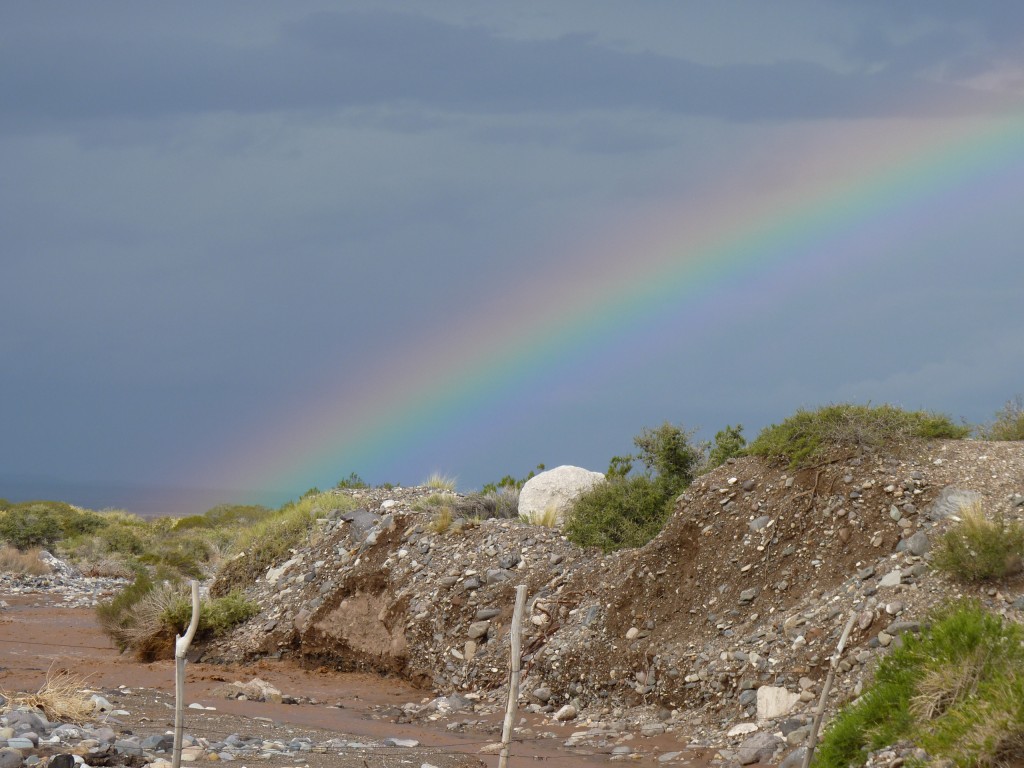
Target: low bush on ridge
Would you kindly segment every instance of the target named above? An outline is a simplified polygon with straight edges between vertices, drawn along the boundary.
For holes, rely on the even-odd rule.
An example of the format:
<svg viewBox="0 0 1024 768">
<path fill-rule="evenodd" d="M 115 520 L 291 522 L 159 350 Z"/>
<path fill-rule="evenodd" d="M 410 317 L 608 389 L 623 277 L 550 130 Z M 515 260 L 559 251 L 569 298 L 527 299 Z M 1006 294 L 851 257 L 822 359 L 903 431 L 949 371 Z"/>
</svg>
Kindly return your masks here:
<svg viewBox="0 0 1024 768">
<path fill-rule="evenodd" d="M 908 411 L 889 405 L 876 406 L 847 404 L 834 404 L 811 411 L 801 409 L 780 424 L 766 427 L 746 449 L 747 454 L 788 461 L 791 468 L 809 465 L 832 458 L 837 451 L 860 453 L 894 447 L 912 438 L 942 438 L 961 439 L 970 435 L 970 426 L 953 424 L 948 416 L 924 411 Z"/>
<path fill-rule="evenodd" d="M 935 764 L 952 764 L 965 767 L 1020 760 L 1024 743 L 1024 627 L 987 611 L 976 601 L 961 601 L 936 612 L 919 635 L 904 634 L 901 643 L 879 662 L 873 681 L 861 697 L 839 711 L 826 732 L 814 758 L 814 768 L 846 768 L 866 762 L 866 751 L 908 740 L 926 749 Z"/>
<path fill-rule="evenodd" d="M 979 438 L 996 441 L 1019 441 L 1024 440 L 1024 399 L 1019 395 L 1013 399 L 1007 402 L 1003 408 L 997 412 L 995 420 L 990 424 L 985 425 L 979 428 Z"/>
</svg>

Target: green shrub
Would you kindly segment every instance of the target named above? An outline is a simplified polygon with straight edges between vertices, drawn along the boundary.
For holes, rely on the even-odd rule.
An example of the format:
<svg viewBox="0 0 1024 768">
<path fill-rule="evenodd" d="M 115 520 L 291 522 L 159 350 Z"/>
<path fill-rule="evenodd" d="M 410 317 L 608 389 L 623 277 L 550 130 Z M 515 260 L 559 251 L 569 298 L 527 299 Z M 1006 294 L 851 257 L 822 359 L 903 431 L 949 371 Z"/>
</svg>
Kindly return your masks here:
<svg viewBox="0 0 1024 768">
<path fill-rule="evenodd" d="M 208 635 L 221 636 L 258 613 L 259 609 L 257 604 L 245 598 L 242 592 L 235 590 L 221 597 L 200 601 L 200 618 L 197 630 L 197 637 Z M 175 635 L 184 635 L 191 620 L 192 603 L 190 593 L 182 584 L 176 591 L 176 599 L 168 603 L 160 618 L 162 623 Z"/>
<path fill-rule="evenodd" d="M 746 449 L 749 454 L 787 460 L 792 468 L 809 465 L 832 457 L 838 451 L 856 452 L 875 451 L 885 448 L 891 449 L 912 438 L 943 438 L 962 439 L 970 433 L 970 427 L 955 424 L 946 416 L 923 411 L 907 411 L 888 405 L 877 406 L 846 404 L 824 406 L 815 411 L 800 410 L 781 424 L 766 427 Z"/>
<path fill-rule="evenodd" d="M 1015 398 L 1007 402 L 1003 409 L 997 412 L 994 423 L 979 428 L 979 434 L 983 439 L 999 441 L 1019 441 L 1024 440 L 1024 399 L 1019 395 Z"/>
<path fill-rule="evenodd" d="M 52 549 L 55 543 L 62 538 L 63 533 L 59 517 L 46 502 L 31 502 L 12 506 L 0 514 L 0 537 L 16 548 L 23 550 L 34 548 Z"/>
<path fill-rule="evenodd" d="M 661 529 L 671 512 L 672 500 L 657 481 L 646 475 L 616 478 L 596 485 L 577 499 L 567 517 L 564 530 L 569 540 L 582 547 L 597 547 L 606 552 L 629 547 L 639 547 L 651 540 Z"/>
<path fill-rule="evenodd" d="M 1024 726 L 1024 628 L 982 608 L 976 601 L 960 601 L 937 612 L 919 636 L 908 634 L 880 662 L 871 685 L 860 698 L 843 708 L 831 723 L 815 755 L 816 768 L 844 768 L 865 763 L 866 751 L 908 739 L 924 748 L 937 765 L 947 761 L 965 767 L 996 763 L 1001 755 L 1019 745 Z"/>
<path fill-rule="evenodd" d="M 611 461 L 606 482 L 597 484 L 577 498 L 566 517 L 565 531 L 569 539 L 580 546 L 596 546 L 607 552 L 623 548 L 641 546 L 657 535 L 672 511 L 675 497 L 691 483 L 705 459 L 705 446 L 691 442 L 693 433 L 666 422 L 656 429 L 645 428 L 633 441 L 640 453 L 635 456 L 615 456 Z M 635 459 L 641 460 L 646 468 L 643 474 L 631 475 Z"/>
<path fill-rule="evenodd" d="M 1024 554 L 1024 526 L 1016 522 L 1008 522 L 1001 516 L 988 520 L 979 501 L 960 508 L 961 522 L 946 532 L 937 545 L 933 561 L 935 567 L 965 581 L 974 582 L 1001 579 L 1020 571 Z"/>
<path fill-rule="evenodd" d="M 634 443 L 640 452 L 638 457 L 647 468 L 665 488 L 668 494 L 675 494 L 691 484 L 704 460 L 704 446 L 692 442 L 693 433 L 666 421 L 656 429 L 644 428 L 640 434 L 634 438 Z"/>
<path fill-rule="evenodd" d="M 708 456 L 707 469 L 710 470 L 722 465 L 729 459 L 743 455 L 746 445 L 746 441 L 742 434 L 743 428 L 741 423 L 734 427 L 729 425 L 715 434 L 714 443 Z"/>
<path fill-rule="evenodd" d="M 114 523 L 98 533 L 97 537 L 103 544 L 107 552 L 114 552 L 132 555 L 140 555 L 146 550 L 146 544 L 140 534 L 140 526 Z"/>
</svg>

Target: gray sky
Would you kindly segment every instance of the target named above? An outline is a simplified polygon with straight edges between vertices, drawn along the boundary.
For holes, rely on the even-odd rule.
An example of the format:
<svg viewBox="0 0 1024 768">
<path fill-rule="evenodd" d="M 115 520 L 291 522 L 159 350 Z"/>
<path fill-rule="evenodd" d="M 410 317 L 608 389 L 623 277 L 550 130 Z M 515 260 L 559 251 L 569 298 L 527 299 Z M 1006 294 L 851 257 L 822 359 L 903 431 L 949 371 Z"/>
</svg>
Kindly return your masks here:
<svg viewBox="0 0 1024 768">
<path fill-rule="evenodd" d="M 980 422 L 1024 388 L 1023 258 L 1024 134 L 985 161 L 967 160 L 824 240 L 752 252 L 748 267 L 688 290 L 627 315 L 600 342 L 566 333 L 571 321 L 598 315 L 572 311 L 573 296 L 594 294 L 613 306 L 606 276 L 626 264 L 658 283 L 642 222 L 668 210 L 673 223 L 661 241 L 687 244 L 685 233 L 704 227 L 722 240 L 747 229 L 758 199 L 792 193 L 791 216 L 800 221 L 817 200 L 805 188 L 884 190 L 858 179 L 859 168 L 881 177 L 923 146 L 938 168 L 947 131 L 953 159 L 985 149 L 985 131 L 1019 121 L 1024 100 L 1024 3 L 940 0 L 889 2 L 578 1 L 423 2 L 8 3 L 0 7 L 0 243 L 4 322 L 0 327 L 0 497 L 63 496 L 87 505 L 185 512 L 271 490 L 278 500 L 356 472 L 371 482 L 417 483 L 434 470 L 457 476 L 463 490 L 545 464 L 573 463 L 600 470 L 644 427 L 672 420 L 709 436 L 727 423 L 743 422 L 748 435 L 800 408 L 848 400 L 936 410 Z M 480 345 L 492 327 L 495 345 L 509 345 L 511 374 L 442 405 L 435 398 L 495 366 Z M 425 394 L 440 361 L 465 374 Z M 479 328 L 481 339 L 457 345 L 468 329 Z M 705 207 L 728 222 L 714 230 Z"/>
</svg>

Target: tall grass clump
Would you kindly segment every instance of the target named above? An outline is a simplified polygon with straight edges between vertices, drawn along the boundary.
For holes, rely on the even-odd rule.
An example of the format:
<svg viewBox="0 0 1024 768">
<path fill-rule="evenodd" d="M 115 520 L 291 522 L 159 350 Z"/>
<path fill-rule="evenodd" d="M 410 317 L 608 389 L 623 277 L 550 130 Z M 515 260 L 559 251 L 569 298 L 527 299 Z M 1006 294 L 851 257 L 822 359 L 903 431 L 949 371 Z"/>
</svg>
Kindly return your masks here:
<svg viewBox="0 0 1024 768">
<path fill-rule="evenodd" d="M 1024 555 L 1024 526 L 1015 521 L 1007 521 L 1001 514 L 990 520 L 986 517 L 981 502 L 977 501 L 961 507 L 959 511 L 960 522 L 945 532 L 937 544 L 933 561 L 935 567 L 963 581 L 976 582 L 1001 579 L 1020 572 Z"/>
<path fill-rule="evenodd" d="M 142 662 L 172 657 L 174 650 L 174 637 L 185 633 L 191 618 L 192 607 L 190 590 L 185 582 L 144 580 L 141 584 L 122 593 L 109 604 L 103 604 L 98 612 L 103 630 L 118 644 L 122 651 L 129 650 Z M 244 597 L 240 592 L 231 592 L 221 598 L 203 599 L 200 603 L 199 621 L 196 637 L 201 640 L 205 637 L 223 635 L 258 612 L 258 606 Z"/>
<path fill-rule="evenodd" d="M 926 750 L 936 765 L 948 762 L 960 766 L 996 765 L 1024 758 L 1024 627 L 985 610 L 977 601 L 959 601 L 936 612 L 919 636 L 903 634 L 901 643 L 880 661 L 872 683 L 861 697 L 842 709 L 831 723 L 815 755 L 815 768 L 844 768 L 865 763 L 867 752 L 908 739 Z"/>
<path fill-rule="evenodd" d="M 979 428 L 979 436 L 983 439 L 997 441 L 1019 441 L 1024 440 L 1024 398 L 1019 395 L 1007 402 L 1001 410 L 997 411 L 995 419 L 992 423 Z"/>
<path fill-rule="evenodd" d="M 862 453 L 895 448 L 913 438 L 938 438 L 961 439 L 970 435 L 970 427 L 955 424 L 945 415 L 922 411 L 908 411 L 889 405 L 876 406 L 848 404 L 833 404 L 811 411 L 801 409 L 780 424 L 766 427 L 746 449 L 749 454 L 787 461 L 792 469 L 833 458 L 837 452 Z"/>
<path fill-rule="evenodd" d="M 430 475 L 425 482 L 424 486 L 438 491 L 455 492 L 457 485 L 457 479 L 435 472 Z"/>
</svg>

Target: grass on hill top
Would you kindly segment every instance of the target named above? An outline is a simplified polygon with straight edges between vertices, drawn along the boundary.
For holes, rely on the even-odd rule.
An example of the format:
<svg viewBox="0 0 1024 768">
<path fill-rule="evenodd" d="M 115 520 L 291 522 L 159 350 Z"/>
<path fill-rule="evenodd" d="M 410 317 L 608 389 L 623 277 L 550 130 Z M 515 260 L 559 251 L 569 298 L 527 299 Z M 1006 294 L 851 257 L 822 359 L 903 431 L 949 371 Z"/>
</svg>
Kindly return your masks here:
<svg viewBox="0 0 1024 768">
<path fill-rule="evenodd" d="M 954 424 L 948 416 L 926 411 L 908 411 L 889 405 L 873 406 L 848 404 L 828 405 L 813 411 L 801 409 L 780 424 L 767 427 L 747 447 L 746 452 L 751 455 L 787 460 L 791 468 L 810 465 L 831 458 L 838 451 L 861 453 L 896 447 L 911 438 L 942 438 L 961 439 L 970 435 L 970 426 Z"/>
</svg>

